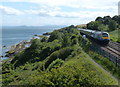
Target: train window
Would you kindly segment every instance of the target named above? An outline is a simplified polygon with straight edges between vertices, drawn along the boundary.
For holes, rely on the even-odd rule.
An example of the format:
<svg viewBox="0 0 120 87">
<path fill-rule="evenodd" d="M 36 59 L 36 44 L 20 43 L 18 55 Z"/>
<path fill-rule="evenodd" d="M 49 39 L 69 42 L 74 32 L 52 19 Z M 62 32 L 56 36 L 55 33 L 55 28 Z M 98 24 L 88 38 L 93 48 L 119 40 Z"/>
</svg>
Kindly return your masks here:
<svg viewBox="0 0 120 87">
<path fill-rule="evenodd" d="M 104 37 L 108 37 L 108 34 L 106 33 L 102 33 L 103 38 Z"/>
</svg>

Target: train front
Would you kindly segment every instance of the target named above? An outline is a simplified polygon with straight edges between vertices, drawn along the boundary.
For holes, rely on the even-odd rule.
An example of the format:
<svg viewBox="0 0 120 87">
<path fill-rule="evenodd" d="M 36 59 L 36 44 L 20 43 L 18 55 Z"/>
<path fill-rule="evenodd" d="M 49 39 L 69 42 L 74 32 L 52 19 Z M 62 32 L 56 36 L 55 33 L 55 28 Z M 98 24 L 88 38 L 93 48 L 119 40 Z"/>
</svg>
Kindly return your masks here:
<svg viewBox="0 0 120 87">
<path fill-rule="evenodd" d="M 105 32 L 102 32 L 102 41 L 104 45 L 109 43 L 110 39 L 110 37 L 109 33 Z"/>
</svg>

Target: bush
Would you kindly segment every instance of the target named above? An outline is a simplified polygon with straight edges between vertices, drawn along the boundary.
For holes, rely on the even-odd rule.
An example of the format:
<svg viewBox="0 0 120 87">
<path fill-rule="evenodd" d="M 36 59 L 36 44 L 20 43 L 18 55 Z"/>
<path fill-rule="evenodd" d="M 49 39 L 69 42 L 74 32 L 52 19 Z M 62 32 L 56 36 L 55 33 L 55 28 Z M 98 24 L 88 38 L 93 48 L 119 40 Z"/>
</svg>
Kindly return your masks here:
<svg viewBox="0 0 120 87">
<path fill-rule="evenodd" d="M 48 40 L 50 42 L 54 41 L 55 39 L 60 40 L 62 40 L 64 34 L 63 33 L 56 30 L 52 32 Z"/>
<path fill-rule="evenodd" d="M 73 51 L 75 50 L 71 47 L 65 47 L 67 48 L 63 48 L 57 51 L 56 51 L 49 56 L 45 64 L 45 68 L 47 68 L 52 62 L 53 61 L 57 59 L 58 58 L 64 60 L 73 52 L 71 51 Z"/>
<path fill-rule="evenodd" d="M 59 59 L 57 59 L 50 64 L 47 69 L 50 70 L 54 68 L 56 69 L 60 67 L 61 67 L 61 65 L 65 62 L 63 60 L 58 58 Z"/>
<path fill-rule="evenodd" d="M 23 65 L 27 62 L 33 62 L 33 63 L 37 61 L 37 62 L 40 61 L 44 60 L 44 59 L 50 55 L 55 51 L 60 49 L 61 47 L 61 43 L 60 45 L 58 40 L 53 40 L 55 41 L 47 43 L 45 42 L 40 42 L 40 40 L 36 40 L 38 39 L 34 40 L 33 41 L 30 47 L 26 49 L 20 53 L 19 52 L 11 62 L 12 63 L 16 66 L 14 67 L 17 67 L 21 65 Z"/>
<path fill-rule="evenodd" d="M 46 36 L 42 38 L 41 41 L 42 42 L 47 42 L 48 40 L 48 36 L 47 38 Z"/>
<path fill-rule="evenodd" d="M 113 75 L 119 79 L 120 79 L 120 75 L 118 74 L 120 74 L 119 70 L 120 72 L 120 68 L 116 67 L 116 65 L 111 61 L 107 58 L 106 58 L 99 54 L 95 52 L 91 51 L 88 52 L 88 53 L 91 57 L 92 58 L 99 64 L 103 67 L 108 71 L 112 73 Z M 91 54 L 92 54 L 92 55 L 91 56 Z"/>
</svg>

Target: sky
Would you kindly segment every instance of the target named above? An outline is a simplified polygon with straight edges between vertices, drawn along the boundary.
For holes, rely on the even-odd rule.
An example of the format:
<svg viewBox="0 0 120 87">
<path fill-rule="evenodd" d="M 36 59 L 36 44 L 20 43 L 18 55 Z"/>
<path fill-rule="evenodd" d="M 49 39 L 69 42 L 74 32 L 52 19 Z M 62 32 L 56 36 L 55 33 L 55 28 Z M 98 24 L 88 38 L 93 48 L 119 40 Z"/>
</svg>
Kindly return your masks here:
<svg viewBox="0 0 120 87">
<path fill-rule="evenodd" d="M 72 25 L 85 24 L 96 19 L 96 17 L 101 16 L 101 17 L 108 16 L 108 15 L 111 16 L 118 15 L 118 4 L 119 0 L 1 0 L 0 5 L 0 24 L 4 26 L 19 26 L 23 25 L 30 26 L 36 26 L 53 25 Z"/>
</svg>

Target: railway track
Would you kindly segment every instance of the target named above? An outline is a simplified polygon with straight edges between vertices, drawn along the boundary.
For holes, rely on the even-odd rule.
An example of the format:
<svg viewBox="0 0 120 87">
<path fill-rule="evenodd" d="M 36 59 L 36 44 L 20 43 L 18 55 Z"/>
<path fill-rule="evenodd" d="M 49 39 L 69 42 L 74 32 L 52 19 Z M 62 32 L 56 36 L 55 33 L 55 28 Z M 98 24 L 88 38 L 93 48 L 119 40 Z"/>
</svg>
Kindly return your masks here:
<svg viewBox="0 0 120 87">
<path fill-rule="evenodd" d="M 101 45 L 94 42 L 93 43 L 93 47 L 95 47 L 94 50 L 101 54 L 102 55 L 108 58 L 110 59 L 108 60 L 110 60 L 116 64 L 116 66 L 120 67 L 120 43 L 112 42 L 111 42 L 106 46 Z M 96 49 L 97 49 L 98 50 L 96 50 Z"/>
<path fill-rule="evenodd" d="M 120 43 L 115 42 L 111 42 L 111 40 L 108 45 L 109 47 L 114 49 L 118 51 L 119 53 L 120 51 Z"/>
<path fill-rule="evenodd" d="M 111 40 L 108 45 L 104 47 L 101 48 L 108 52 L 120 59 L 120 43 L 115 42 L 111 42 Z"/>
<path fill-rule="evenodd" d="M 120 56 L 120 52 L 119 51 L 112 48 L 108 46 L 106 47 L 108 51 L 109 50 L 110 53 L 115 55 L 116 56 L 120 59 L 119 56 Z"/>
<path fill-rule="evenodd" d="M 116 65 L 120 67 L 120 43 L 115 42 L 110 42 L 107 46 L 103 47 L 100 47 L 105 51 L 106 51 L 107 54 L 108 52 L 107 57 L 110 57 L 108 58 L 116 64 Z"/>
</svg>

